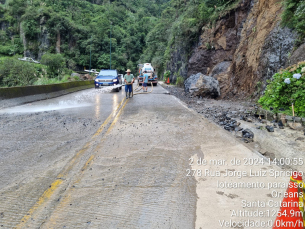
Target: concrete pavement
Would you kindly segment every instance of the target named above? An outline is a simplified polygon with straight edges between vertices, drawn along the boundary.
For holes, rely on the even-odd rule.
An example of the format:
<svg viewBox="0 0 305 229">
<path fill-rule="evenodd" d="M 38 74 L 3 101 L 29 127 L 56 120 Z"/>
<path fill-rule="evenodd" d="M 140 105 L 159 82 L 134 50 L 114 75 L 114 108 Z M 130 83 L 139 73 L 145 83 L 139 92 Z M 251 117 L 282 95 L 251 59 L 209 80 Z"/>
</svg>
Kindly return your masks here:
<svg viewBox="0 0 305 229">
<path fill-rule="evenodd" d="M 154 87 L 153 93 L 137 95 L 128 100 L 121 100 L 100 133 L 95 127 L 95 133 L 83 143 L 84 147 L 68 161 L 57 162 L 57 166 L 52 165 L 54 176 L 50 176 L 46 183 L 50 184 L 34 201 L 22 203 L 28 211 L 23 216 L 16 214 L 14 222 L 18 222 L 9 224 L 9 219 L 3 217 L 8 225 L 17 226 L 17 228 L 179 228 L 183 229 L 194 228 L 231 228 L 235 226 L 226 223 L 235 220 L 239 222 L 248 221 L 273 221 L 279 207 L 243 205 L 244 201 L 257 202 L 279 201 L 283 198 L 272 197 L 273 189 L 282 192 L 286 188 L 267 188 L 269 182 L 279 182 L 288 183 L 290 176 L 275 178 L 268 176 L 250 176 L 250 168 L 254 171 L 280 171 L 280 168 L 268 163 L 224 130 L 206 120 L 200 115 L 190 110 L 176 98 L 167 94 L 163 87 Z M 236 188 L 224 188 L 218 182 L 264 183 L 266 187 Z M 233 209 L 235 212 L 247 210 L 253 212 L 257 210 L 264 211 L 264 217 L 242 216 L 232 216 Z M 18 191 L 3 186 L 0 198 L 5 200 Z M 32 189 L 34 196 L 36 185 L 25 182 L 24 186 Z M 231 159 L 241 160 L 242 165 L 231 165 Z M 237 171 L 246 171 L 246 176 L 239 178 Z M 198 159 L 207 161 L 207 165 L 198 165 Z M 236 173 L 230 177 L 223 177 L 228 171 Z M 245 164 L 245 161 L 257 161 L 253 165 Z M 85 115 L 87 107 L 83 107 L 80 113 Z M 248 228 L 245 226 L 235 225 L 236 228 Z M 79 154 L 85 155 L 74 158 Z M 25 195 L 31 195 L 30 191 Z M 4 204 L 10 204 L 9 200 Z"/>
</svg>

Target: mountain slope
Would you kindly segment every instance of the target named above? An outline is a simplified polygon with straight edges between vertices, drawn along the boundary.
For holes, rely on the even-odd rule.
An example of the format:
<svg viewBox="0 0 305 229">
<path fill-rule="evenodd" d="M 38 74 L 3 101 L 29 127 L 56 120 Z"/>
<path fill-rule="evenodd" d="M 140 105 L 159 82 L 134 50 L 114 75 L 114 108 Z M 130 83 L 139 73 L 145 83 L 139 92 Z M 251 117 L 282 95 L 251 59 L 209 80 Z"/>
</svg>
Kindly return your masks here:
<svg viewBox="0 0 305 229">
<path fill-rule="evenodd" d="M 33 0 L 29 1 L 17 0 L 7 0 L 4 5 L 0 6 L 0 25 L 2 29 L 0 36 L 0 44 L 1 42 L 0 54 L 7 55 L 20 54 L 38 59 L 46 52 L 57 53 L 62 53 L 67 59 L 72 68 L 76 65 L 80 67 L 84 66 L 88 68 L 90 60 L 90 46 L 92 51 L 92 68 L 109 68 L 110 52 L 110 32 L 112 32 L 112 67 L 123 71 L 126 67 L 135 69 L 138 60 L 145 46 L 145 39 L 146 35 L 153 27 L 167 1 L 163 0 L 150 1 L 146 0 L 136 1 L 106 1 L 96 0 L 92 1 L 72 0 Z"/>
</svg>

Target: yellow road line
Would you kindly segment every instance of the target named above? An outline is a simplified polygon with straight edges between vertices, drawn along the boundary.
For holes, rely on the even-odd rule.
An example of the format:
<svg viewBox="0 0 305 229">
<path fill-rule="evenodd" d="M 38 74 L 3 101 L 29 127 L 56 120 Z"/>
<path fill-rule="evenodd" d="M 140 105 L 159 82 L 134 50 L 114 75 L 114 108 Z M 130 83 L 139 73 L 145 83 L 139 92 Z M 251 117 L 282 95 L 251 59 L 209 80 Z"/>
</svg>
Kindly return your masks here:
<svg viewBox="0 0 305 229">
<path fill-rule="evenodd" d="M 90 156 L 90 157 L 82 168 L 81 171 L 81 176 L 80 174 L 78 178 L 73 184 L 79 183 L 82 177 L 83 172 L 89 167 L 95 156 L 93 155 Z"/>
<path fill-rule="evenodd" d="M 117 115 L 111 125 L 108 129 L 106 133 L 107 134 L 112 130 L 117 121 L 126 105 L 128 101 L 127 99 L 126 101 Z"/>
<path fill-rule="evenodd" d="M 32 216 L 32 215 L 45 201 L 49 199 L 63 181 L 59 179 L 56 179 L 51 185 L 51 187 L 46 190 L 36 203 L 28 212 L 22 219 L 20 224 L 17 225 L 16 228 L 22 228 L 25 224 Z"/>
<path fill-rule="evenodd" d="M 92 138 L 96 137 L 97 136 L 103 131 L 105 127 L 111 119 L 112 117 L 117 111 L 121 106 L 126 99 L 124 98 L 114 111 L 113 111 L 105 121 L 98 130 L 93 136 Z"/>
<path fill-rule="evenodd" d="M 63 179 L 73 167 L 76 160 L 85 153 L 87 149 L 91 146 L 92 142 L 87 142 L 85 146 L 75 155 L 69 163 L 69 164 L 68 168 L 64 168 L 63 172 L 62 172 L 58 175 L 56 179 L 51 185 L 43 194 L 39 199 L 34 205 L 21 220 L 21 222 L 15 227 L 16 229 L 23 228 L 26 224 L 30 218 L 32 218 L 33 215 L 35 211 L 47 201 L 54 193 L 63 182 Z M 124 109 L 126 102 L 125 102 L 124 106 L 120 107 L 126 99 L 124 98 L 121 102 L 116 108 L 108 117 L 91 139 L 92 140 L 93 139 L 103 132 L 104 129 L 111 120 L 113 115 L 121 108 L 120 112 L 117 114 L 120 114 L 122 109 Z M 93 154 L 86 163 L 84 167 L 83 166 L 82 171 L 86 169 L 90 164 L 94 158 Z"/>
<path fill-rule="evenodd" d="M 87 149 L 88 151 L 89 147 L 91 144 L 89 141 L 72 159 L 69 163 L 68 167 L 64 168 L 64 169 L 57 177 L 57 179 L 63 179 L 73 167 L 76 160 L 82 156 L 86 151 Z"/>
<path fill-rule="evenodd" d="M 73 158 L 69 163 L 70 165 L 62 172 L 56 177 L 59 179 L 61 179 L 65 177 L 69 171 L 73 168 L 74 164 L 75 161 L 91 146 L 91 142 L 88 142 Z M 96 132 L 93 136 L 92 139 L 93 139 L 102 133 L 103 130 L 111 120 L 113 115 L 116 113 L 121 106 L 122 104 L 126 99 L 124 98 L 121 102 L 116 108 L 108 117 L 105 121 Z"/>
<path fill-rule="evenodd" d="M 82 171 L 86 170 L 89 166 L 93 160 L 94 159 L 94 155 L 92 155 L 88 160 L 81 170 Z"/>
<path fill-rule="evenodd" d="M 73 185 L 79 183 L 85 170 L 89 167 L 93 160 L 95 156 L 93 154 L 87 161 L 81 170 L 81 174 L 76 181 L 73 182 Z M 111 130 L 112 129 L 119 118 L 128 101 L 127 99 L 117 115 L 116 116 L 114 120 L 109 128 L 106 133 L 105 136 L 108 135 Z M 66 205 L 67 205 L 71 197 L 71 193 L 64 197 L 60 203 L 61 208 L 62 208 Z M 51 226 L 56 224 L 56 217 L 54 220 L 51 216 L 50 220 L 49 218 Z M 95 151 L 99 148 L 102 143 L 105 139 L 104 136 L 102 140 L 95 149 L 94 151 Z"/>
<path fill-rule="evenodd" d="M 93 155 L 92 154 L 85 164 L 81 170 L 81 175 L 74 183 L 73 181 L 73 185 L 79 183 L 82 177 L 83 172 L 89 167 L 93 160 L 95 156 Z M 71 193 L 68 193 L 65 197 L 64 196 L 60 202 L 59 207 L 60 208 L 62 208 L 70 201 L 71 197 Z M 54 225 L 56 224 L 56 221 L 57 217 L 55 217 L 55 219 L 51 217 L 49 220 L 50 220 L 49 224 Z M 51 228 L 53 228 L 52 226 Z"/>
</svg>

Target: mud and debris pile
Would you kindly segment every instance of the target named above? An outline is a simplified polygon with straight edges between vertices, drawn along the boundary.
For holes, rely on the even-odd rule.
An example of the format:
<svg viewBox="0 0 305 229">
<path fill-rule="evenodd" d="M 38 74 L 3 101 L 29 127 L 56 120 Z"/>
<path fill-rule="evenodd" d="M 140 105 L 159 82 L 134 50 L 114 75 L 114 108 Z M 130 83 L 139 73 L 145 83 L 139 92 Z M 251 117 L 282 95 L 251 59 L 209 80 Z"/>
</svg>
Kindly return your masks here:
<svg viewBox="0 0 305 229">
<path fill-rule="evenodd" d="M 304 131 L 304 127 L 299 123 L 295 123 L 291 124 L 290 122 L 286 123 L 286 128 L 283 120 L 277 120 L 276 117 L 267 117 L 270 114 L 258 114 L 259 108 L 255 102 L 240 100 L 218 100 L 194 96 L 192 93 L 187 92 L 182 88 L 177 87 L 173 86 L 167 86 L 166 88 L 170 93 L 186 103 L 188 107 L 194 110 L 198 113 L 202 115 L 233 134 L 238 138 L 242 139 L 245 143 L 253 142 L 254 138 L 254 133 L 250 130 L 242 126 L 248 123 L 253 125 L 257 129 L 267 131 L 265 132 L 272 133 L 276 129 L 295 129 Z"/>
</svg>

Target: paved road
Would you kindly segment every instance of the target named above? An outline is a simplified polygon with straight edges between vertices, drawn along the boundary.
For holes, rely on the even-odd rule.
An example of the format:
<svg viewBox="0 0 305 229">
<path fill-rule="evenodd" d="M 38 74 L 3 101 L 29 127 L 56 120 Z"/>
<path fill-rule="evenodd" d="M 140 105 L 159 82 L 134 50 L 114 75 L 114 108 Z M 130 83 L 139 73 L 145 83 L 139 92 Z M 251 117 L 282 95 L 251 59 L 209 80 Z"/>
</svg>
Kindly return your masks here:
<svg viewBox="0 0 305 229">
<path fill-rule="evenodd" d="M 241 201 L 245 199 L 252 201 L 267 201 L 271 198 L 269 189 L 259 190 L 259 196 L 257 189 L 224 189 L 216 186 L 215 176 L 187 176 L 189 169 L 206 169 L 201 166 L 190 164 L 190 158 L 219 159 L 229 161 L 234 157 L 238 159 L 251 158 L 260 159 L 260 157 L 226 132 L 190 110 L 173 96 L 167 95 L 164 89 L 159 86 L 154 88 L 153 93 L 135 95 L 133 99 L 125 100 L 123 92 L 117 93 L 110 93 L 92 89 L 50 100 L 1 111 L 0 142 L 1 146 L 0 159 L 0 226 L 4 228 L 179 228 L 183 229 L 194 228 L 221 228 L 218 219 L 231 220 L 231 209 L 242 210 Z M 250 166 L 231 167 L 227 163 L 205 167 L 223 173 L 225 169 L 238 170 L 248 170 Z M 274 166 L 257 165 L 256 170 L 280 169 Z M 232 176 L 231 181 L 248 181 L 248 176 L 240 179 Z M 261 177 L 252 177 L 251 182 L 261 181 Z M 277 181 L 282 181 L 287 183 L 287 179 L 278 178 Z M 263 220 L 275 219 L 271 215 Z M 272 181 L 269 177 L 263 182 Z"/>
<path fill-rule="evenodd" d="M 60 173 L 64 172 L 66 166 L 74 160 L 73 168 L 77 171 L 77 166 L 81 166 L 88 158 L 87 152 L 79 153 L 87 143 L 91 141 L 93 136 L 99 129 L 108 117 L 112 114 L 122 101 L 124 97 L 123 93 L 110 92 L 106 89 L 99 90 L 91 89 L 52 99 L 33 103 L 4 110 L 0 110 L 0 182 L 0 223 L 5 228 L 11 228 L 17 225 L 30 209 L 56 179 Z M 100 135 L 104 134 L 103 130 Z"/>
</svg>

